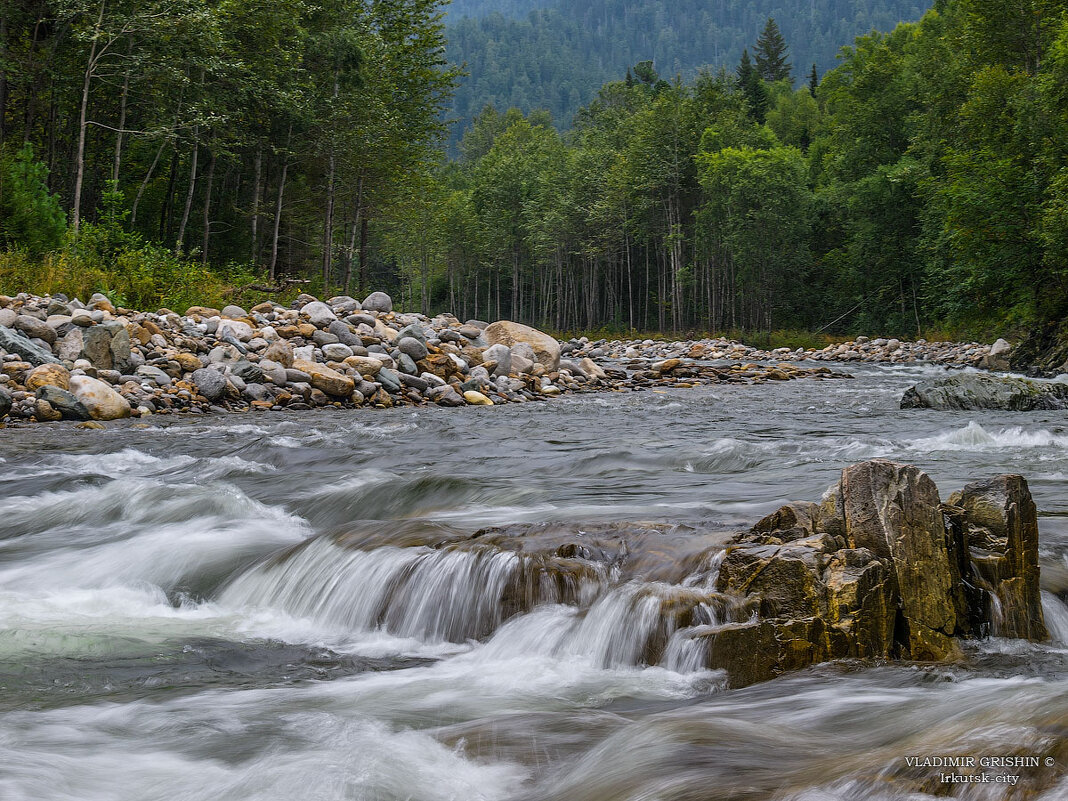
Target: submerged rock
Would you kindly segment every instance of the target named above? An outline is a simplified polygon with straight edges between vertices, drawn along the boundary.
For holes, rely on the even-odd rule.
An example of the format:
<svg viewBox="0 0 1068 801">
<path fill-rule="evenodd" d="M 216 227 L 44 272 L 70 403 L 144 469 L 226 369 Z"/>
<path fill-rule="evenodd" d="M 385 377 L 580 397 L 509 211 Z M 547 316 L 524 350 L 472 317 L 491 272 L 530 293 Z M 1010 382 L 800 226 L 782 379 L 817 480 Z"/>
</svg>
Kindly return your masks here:
<svg viewBox="0 0 1068 801">
<path fill-rule="evenodd" d="M 1018 411 L 1051 410 L 1068 408 L 1068 384 L 1053 382 L 1044 382 L 1018 377 L 974 373 L 950 376 L 920 383 L 906 390 L 901 402 L 901 409 L 928 408 L 940 410 L 999 410 Z"/>
</svg>

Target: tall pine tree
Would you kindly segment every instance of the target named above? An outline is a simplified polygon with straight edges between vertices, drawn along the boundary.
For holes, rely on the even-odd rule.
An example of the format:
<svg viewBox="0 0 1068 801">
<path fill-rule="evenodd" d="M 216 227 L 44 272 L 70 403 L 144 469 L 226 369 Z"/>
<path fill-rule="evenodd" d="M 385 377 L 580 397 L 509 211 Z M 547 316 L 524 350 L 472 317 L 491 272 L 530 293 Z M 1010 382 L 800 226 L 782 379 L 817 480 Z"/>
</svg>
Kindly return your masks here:
<svg viewBox="0 0 1068 801">
<path fill-rule="evenodd" d="M 743 53 L 737 72 L 738 84 L 748 103 L 750 116 L 758 122 L 763 124 L 769 101 L 767 90 L 757 69 L 753 64 L 747 49 Z"/>
<path fill-rule="evenodd" d="M 786 79 L 791 79 L 792 66 L 787 59 L 788 48 L 779 28 L 773 18 L 768 18 L 764 28 L 754 48 L 757 72 L 762 79 L 769 82 L 775 82 Z"/>
</svg>

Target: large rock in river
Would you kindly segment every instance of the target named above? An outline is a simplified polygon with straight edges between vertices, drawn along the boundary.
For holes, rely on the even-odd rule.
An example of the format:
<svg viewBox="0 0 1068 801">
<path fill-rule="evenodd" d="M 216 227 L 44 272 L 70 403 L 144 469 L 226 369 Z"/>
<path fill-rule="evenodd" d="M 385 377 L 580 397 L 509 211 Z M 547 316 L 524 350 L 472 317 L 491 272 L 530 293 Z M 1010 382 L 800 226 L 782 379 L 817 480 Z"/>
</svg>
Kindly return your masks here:
<svg viewBox="0 0 1068 801">
<path fill-rule="evenodd" d="M 726 670 L 732 686 L 743 686 L 816 663 L 839 658 L 901 658 L 926 661 L 952 659 L 960 653 L 956 638 L 981 636 L 992 631 L 999 636 L 1046 640 L 1038 583 L 1036 512 L 1025 482 L 1018 476 L 1006 476 L 970 485 L 944 505 L 932 480 L 916 467 L 878 460 L 848 467 L 820 504 L 793 504 L 767 517 L 727 547 L 716 581 L 716 590 L 736 599 L 735 608 L 753 608 L 757 613 L 698 633 L 709 667 Z"/>
<path fill-rule="evenodd" d="M 558 369 L 560 360 L 560 344 L 556 339 L 549 335 L 528 326 L 509 321 L 498 321 L 488 326 L 484 332 L 485 339 L 491 345 L 501 344 L 510 348 L 519 343 L 526 343 L 532 348 L 536 359 L 541 364 L 550 372 Z"/>
<path fill-rule="evenodd" d="M 1057 382 L 1042 382 L 1019 377 L 994 375 L 978 373 L 963 373 L 949 377 L 923 382 L 908 389 L 901 400 L 901 408 L 928 408 L 940 410 L 1000 410 L 1019 411 L 1068 409 L 1068 384 Z"/>
<path fill-rule="evenodd" d="M 298 359 L 293 362 L 293 368 L 307 374 L 311 377 L 311 385 L 330 396 L 344 398 L 350 396 L 356 387 L 353 379 L 324 365 L 313 362 Z"/>
</svg>

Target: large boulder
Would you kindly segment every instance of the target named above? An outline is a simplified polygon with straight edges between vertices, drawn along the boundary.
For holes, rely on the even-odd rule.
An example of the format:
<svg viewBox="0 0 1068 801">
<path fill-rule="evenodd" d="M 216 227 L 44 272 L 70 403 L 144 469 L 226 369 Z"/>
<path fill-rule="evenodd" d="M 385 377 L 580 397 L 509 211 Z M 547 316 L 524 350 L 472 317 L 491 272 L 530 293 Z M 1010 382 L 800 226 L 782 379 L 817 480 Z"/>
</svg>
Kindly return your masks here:
<svg viewBox="0 0 1068 801">
<path fill-rule="evenodd" d="M 550 372 L 558 369 L 560 360 L 560 344 L 555 338 L 531 327 L 509 321 L 498 321 L 488 326 L 484 332 L 485 339 L 491 345 L 501 344 L 510 348 L 520 343 L 526 343 L 531 347 L 538 362 L 544 366 Z"/>
<path fill-rule="evenodd" d="M 60 363 L 50 351 L 36 344 L 20 332 L 0 325 L 0 349 L 17 355 L 32 365 L 39 365 L 49 363 Z"/>
<path fill-rule="evenodd" d="M 43 385 L 37 389 L 36 398 L 49 404 L 51 408 L 60 414 L 63 419 L 85 421 L 91 419 L 91 415 L 87 408 L 70 392 L 53 385 Z"/>
<path fill-rule="evenodd" d="M 390 313 L 393 309 L 393 303 L 391 298 L 387 293 L 375 291 L 368 295 L 361 304 L 362 310 L 381 313 Z"/>
<path fill-rule="evenodd" d="M 1002 410 L 1017 411 L 1052 410 L 1068 408 L 1068 384 L 1057 382 L 1043 382 L 1019 377 L 994 375 L 979 373 L 963 373 L 952 376 L 923 382 L 906 390 L 901 402 L 901 408 L 928 408 L 940 410 Z"/>
<path fill-rule="evenodd" d="M 224 374 L 219 370 L 208 367 L 195 370 L 191 376 L 193 382 L 202 396 L 213 402 L 220 400 L 226 393 L 228 389 L 228 383 Z"/>
<path fill-rule="evenodd" d="M 766 517 L 749 531 L 735 537 L 722 556 L 715 588 L 733 601 L 727 624 L 698 630 L 693 638 L 703 644 L 707 666 L 726 670 L 732 686 L 743 686 L 826 660 L 844 658 L 901 658 L 926 661 L 952 659 L 960 653 L 957 638 L 993 634 L 1041 641 L 1047 638 L 1039 594 L 1037 515 L 1025 482 L 1017 475 L 971 484 L 943 505 L 931 478 L 915 467 L 877 460 L 848 467 L 820 504 L 792 504 Z"/>
<path fill-rule="evenodd" d="M 47 364 L 36 367 L 27 373 L 25 384 L 27 390 L 35 391 L 44 386 L 49 385 L 65 390 L 69 389 L 70 373 L 66 368 L 57 364 Z"/>
<path fill-rule="evenodd" d="M 70 391 L 81 404 L 85 407 L 92 419 L 104 421 L 123 418 L 131 416 L 131 408 L 129 402 L 121 395 L 104 382 L 97 379 L 82 375 L 72 375 L 70 379 Z"/>
</svg>

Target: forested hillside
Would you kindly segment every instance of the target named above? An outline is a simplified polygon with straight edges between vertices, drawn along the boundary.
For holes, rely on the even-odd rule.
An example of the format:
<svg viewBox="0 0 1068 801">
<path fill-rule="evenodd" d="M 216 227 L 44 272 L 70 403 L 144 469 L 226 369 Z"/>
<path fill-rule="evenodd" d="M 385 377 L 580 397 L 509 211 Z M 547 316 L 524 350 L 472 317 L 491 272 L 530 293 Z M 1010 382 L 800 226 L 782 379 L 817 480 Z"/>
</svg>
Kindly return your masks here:
<svg viewBox="0 0 1068 801">
<path fill-rule="evenodd" d="M 799 77 L 806 76 L 815 62 L 821 74 L 834 66 L 837 50 L 860 34 L 891 29 L 900 22 L 917 20 L 931 4 L 924 0 L 542 0 L 458 0 L 449 11 L 448 54 L 452 63 L 465 63 L 469 75 L 457 88 L 452 112 L 460 121 L 454 134 L 457 139 L 469 120 L 488 103 L 500 108 L 549 109 L 557 124 L 567 128 L 576 109 L 592 100 L 600 84 L 621 78 L 630 64 L 651 59 L 660 73 L 669 80 L 677 74 L 691 80 L 700 66 L 736 65 L 743 49 L 753 42 L 768 17 L 775 17 L 791 46 L 791 56 Z M 487 14 L 495 6 L 501 13 Z M 522 16 L 523 7 L 534 10 Z"/>
<path fill-rule="evenodd" d="M 578 116 L 573 130 L 562 137 L 538 115 L 484 113 L 463 141 L 463 165 L 446 171 L 428 195 L 420 240 L 396 252 L 414 282 L 413 297 L 488 318 L 514 317 L 558 328 L 769 330 L 780 328 L 911 334 L 946 325 L 987 333 L 1065 317 L 1068 295 L 1068 0 L 998 3 L 982 0 L 942 0 L 918 22 L 859 38 L 817 86 L 775 82 L 776 53 L 766 40 L 730 73 L 706 73 L 687 83 L 662 80 L 648 64 L 636 65 L 629 80 L 608 83 Z"/>
</svg>

